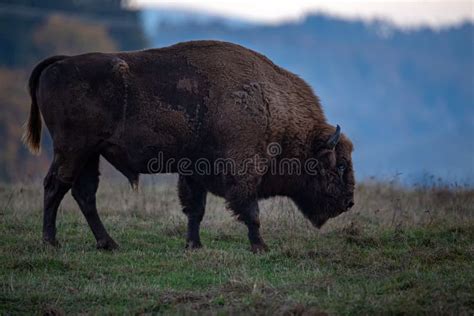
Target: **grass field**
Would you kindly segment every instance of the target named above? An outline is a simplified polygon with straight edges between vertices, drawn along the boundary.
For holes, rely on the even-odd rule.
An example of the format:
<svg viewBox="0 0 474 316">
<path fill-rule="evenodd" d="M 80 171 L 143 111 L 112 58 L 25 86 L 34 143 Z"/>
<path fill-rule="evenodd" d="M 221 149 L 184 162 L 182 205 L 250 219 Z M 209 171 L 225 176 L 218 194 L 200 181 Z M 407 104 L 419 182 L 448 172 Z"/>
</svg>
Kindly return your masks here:
<svg viewBox="0 0 474 316">
<path fill-rule="evenodd" d="M 100 213 L 110 233 L 122 247 L 113 253 L 97 251 L 92 234 L 70 195 L 63 202 L 58 217 L 58 238 L 61 244 L 59 249 L 47 248 L 40 243 L 42 191 L 39 185 L 5 185 L 0 187 L 0 314 L 41 313 L 59 314 L 68 313 L 187 313 L 323 314 L 422 313 L 474 314 L 474 191 L 463 188 L 446 188 L 442 187 L 405 190 L 395 185 L 370 183 L 357 186 L 356 205 L 352 211 L 330 221 L 319 231 L 311 227 L 288 200 L 280 198 L 262 202 L 262 233 L 271 251 L 256 256 L 249 251 L 245 227 L 233 219 L 221 199 L 209 197 L 206 215 L 202 227 L 203 250 L 184 251 L 185 218 L 181 213 L 175 189 L 167 186 L 143 186 L 137 194 L 125 186 L 111 184 L 104 181 L 98 196 Z"/>
</svg>

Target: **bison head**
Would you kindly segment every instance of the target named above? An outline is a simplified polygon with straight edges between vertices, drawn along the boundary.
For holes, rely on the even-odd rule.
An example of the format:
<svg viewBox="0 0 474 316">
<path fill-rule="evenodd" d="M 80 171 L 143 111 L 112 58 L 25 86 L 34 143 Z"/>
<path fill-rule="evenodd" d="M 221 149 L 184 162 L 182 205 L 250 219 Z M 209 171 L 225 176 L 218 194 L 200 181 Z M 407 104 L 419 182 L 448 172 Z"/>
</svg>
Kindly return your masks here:
<svg viewBox="0 0 474 316">
<path fill-rule="evenodd" d="M 305 175 L 304 188 L 297 195 L 295 201 L 305 216 L 311 221 L 313 225 L 319 228 L 330 218 L 334 217 L 350 209 L 354 204 L 354 189 L 355 183 L 351 155 L 353 148 L 351 141 L 345 135 L 341 134 L 340 127 L 335 128 L 329 127 L 320 134 L 315 137 L 311 149 L 311 157 L 318 159 L 317 170 L 315 174 Z"/>
</svg>

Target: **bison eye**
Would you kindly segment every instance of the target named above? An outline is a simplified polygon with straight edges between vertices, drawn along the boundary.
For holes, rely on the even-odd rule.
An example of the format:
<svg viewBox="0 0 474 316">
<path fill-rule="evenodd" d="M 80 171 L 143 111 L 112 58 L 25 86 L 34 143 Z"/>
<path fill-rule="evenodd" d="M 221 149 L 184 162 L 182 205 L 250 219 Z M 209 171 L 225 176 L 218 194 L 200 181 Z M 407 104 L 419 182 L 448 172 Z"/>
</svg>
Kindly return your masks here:
<svg viewBox="0 0 474 316">
<path fill-rule="evenodd" d="M 345 173 L 344 172 L 346 168 L 347 167 L 343 164 L 339 164 L 337 167 L 339 172 L 341 173 Z"/>
</svg>

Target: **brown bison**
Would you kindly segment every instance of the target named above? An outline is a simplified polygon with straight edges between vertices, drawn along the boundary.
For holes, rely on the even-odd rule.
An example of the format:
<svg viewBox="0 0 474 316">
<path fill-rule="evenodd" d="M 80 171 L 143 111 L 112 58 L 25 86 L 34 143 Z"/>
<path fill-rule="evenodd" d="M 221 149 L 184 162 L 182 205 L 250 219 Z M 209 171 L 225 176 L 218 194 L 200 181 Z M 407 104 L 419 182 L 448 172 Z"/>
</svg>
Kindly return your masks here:
<svg viewBox="0 0 474 316">
<path fill-rule="evenodd" d="M 117 245 L 104 228 L 96 208 L 96 193 L 99 181 L 99 157 L 104 157 L 136 187 L 140 173 L 165 172 L 179 173 L 178 190 L 184 213 L 188 216 L 187 248 L 201 248 L 199 229 L 205 210 L 207 191 L 225 198 L 237 218 L 246 224 L 252 251 L 257 252 L 267 248 L 260 234 L 258 199 L 280 195 L 291 198 L 307 218 L 317 227 L 352 207 L 355 183 L 351 160 L 352 144 L 339 130 L 327 123 L 319 101 L 309 86 L 297 76 L 275 65 L 263 55 L 234 44 L 215 41 L 192 41 L 163 48 L 132 52 L 108 53 L 91 53 L 75 56 L 53 56 L 39 63 L 32 72 L 29 83 L 32 104 L 24 140 L 33 153 L 40 151 L 41 113 L 53 140 L 54 156 L 48 173 L 44 180 L 44 207 L 43 238 L 46 243 L 56 245 L 56 214 L 61 200 L 70 188 L 97 241 L 97 249 L 115 249 Z M 204 172 L 194 163 L 206 161 L 211 166 L 223 159 L 234 168 L 211 168 Z M 272 168 L 285 160 L 288 166 L 306 168 Z M 183 159 L 188 169 L 181 170 Z M 167 168 L 155 168 L 162 162 Z M 312 168 L 307 168 L 307 161 L 312 161 Z"/>
</svg>

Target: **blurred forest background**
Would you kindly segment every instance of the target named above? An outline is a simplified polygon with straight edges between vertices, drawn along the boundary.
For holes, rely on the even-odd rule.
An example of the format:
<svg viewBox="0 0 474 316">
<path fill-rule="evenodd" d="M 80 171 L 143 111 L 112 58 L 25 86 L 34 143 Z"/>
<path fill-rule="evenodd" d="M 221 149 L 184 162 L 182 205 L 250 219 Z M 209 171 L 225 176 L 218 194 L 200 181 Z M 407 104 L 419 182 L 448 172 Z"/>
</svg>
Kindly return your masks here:
<svg viewBox="0 0 474 316">
<path fill-rule="evenodd" d="M 82 52 L 128 50 L 165 46 L 182 41 L 196 39 L 217 39 L 235 42 L 261 52 L 278 64 L 297 74 L 310 83 L 320 97 L 329 120 L 332 124 L 339 124 L 355 143 L 354 159 L 357 176 L 361 180 L 373 177 L 383 180 L 397 177 L 408 183 L 428 184 L 441 178 L 445 181 L 473 185 L 474 178 L 474 26 L 471 22 L 440 29 L 422 28 L 406 30 L 398 28 L 385 21 L 368 22 L 342 19 L 319 14 L 306 16 L 302 21 L 287 22 L 276 25 L 265 25 L 189 11 L 146 9 L 133 11 L 127 9 L 129 1 L 117 0 L 42 0 L 0 0 L 0 136 L 3 141 L 0 146 L 0 182 L 22 181 L 43 176 L 49 164 L 51 145 L 47 133 L 43 133 L 43 152 L 39 158 L 30 155 L 20 142 L 23 124 L 27 117 L 30 103 L 26 88 L 29 73 L 35 64 L 45 57 L 57 54 L 77 54 Z"/>
<path fill-rule="evenodd" d="M 47 170 L 51 156 L 51 142 L 47 132 L 43 131 L 42 154 L 38 157 L 31 155 L 21 143 L 22 126 L 29 114 L 30 100 L 27 90 L 28 77 L 35 64 L 48 56 L 60 54 L 70 55 L 93 51 L 108 52 L 122 50 L 136 50 L 149 46 L 142 29 L 138 12 L 124 9 L 127 3 L 121 0 L 66 0 L 32 0 L 0 0 L 0 9 L 0 136 L 3 140 L 0 155 L 0 181 L 22 181 L 43 176 Z"/>
</svg>

